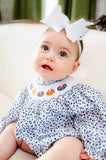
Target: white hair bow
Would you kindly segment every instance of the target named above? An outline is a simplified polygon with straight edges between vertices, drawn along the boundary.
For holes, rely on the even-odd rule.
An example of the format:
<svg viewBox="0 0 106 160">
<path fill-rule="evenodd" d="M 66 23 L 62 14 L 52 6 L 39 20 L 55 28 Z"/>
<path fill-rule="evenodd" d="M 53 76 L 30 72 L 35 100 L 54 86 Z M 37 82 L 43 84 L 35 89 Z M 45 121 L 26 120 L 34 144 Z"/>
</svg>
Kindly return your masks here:
<svg viewBox="0 0 106 160">
<path fill-rule="evenodd" d="M 61 7 L 58 5 L 56 5 L 48 17 L 40 21 L 48 25 L 54 29 L 54 30 L 58 32 L 62 30 L 63 29 L 65 29 L 66 33 L 66 36 L 74 43 L 76 40 L 78 43 L 80 53 L 81 51 L 81 44 L 80 46 L 79 40 L 81 40 L 81 39 L 86 33 L 88 29 L 85 27 L 92 24 L 91 22 L 88 22 L 83 19 L 83 18 L 71 24 L 70 25 L 69 20 L 67 16 L 61 12 Z"/>
</svg>

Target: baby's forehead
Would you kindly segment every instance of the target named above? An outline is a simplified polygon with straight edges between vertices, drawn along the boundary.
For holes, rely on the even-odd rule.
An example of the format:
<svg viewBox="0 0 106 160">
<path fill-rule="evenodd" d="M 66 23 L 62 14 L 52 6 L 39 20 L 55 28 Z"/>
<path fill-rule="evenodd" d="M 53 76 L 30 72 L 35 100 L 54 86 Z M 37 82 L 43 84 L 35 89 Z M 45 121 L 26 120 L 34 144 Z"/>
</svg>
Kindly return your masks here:
<svg viewBox="0 0 106 160">
<path fill-rule="evenodd" d="M 53 41 L 57 42 L 57 46 L 58 44 L 61 45 L 59 44 L 63 45 L 61 44 L 65 45 L 70 48 L 71 46 L 75 48 L 78 48 L 78 46 L 77 42 L 73 43 L 72 41 L 67 38 L 65 30 L 63 29 L 59 32 L 57 32 L 53 29 L 50 27 L 43 33 L 42 38 L 42 42 L 44 39 Z"/>
<path fill-rule="evenodd" d="M 54 41 L 58 41 L 59 44 L 59 42 L 62 43 L 62 41 L 69 43 L 73 44 L 72 43 L 68 38 L 67 38 L 65 30 L 63 29 L 59 32 L 57 32 L 53 29 L 49 27 L 43 34 L 41 38 L 42 40 L 45 39 L 46 39 Z"/>
<path fill-rule="evenodd" d="M 57 34 L 55 33 L 59 34 L 63 33 L 65 37 L 66 35 L 65 29 L 62 29 L 62 30 L 58 32 L 53 29 L 54 28 L 49 27 L 43 34 L 43 35 L 53 33 Z"/>
</svg>

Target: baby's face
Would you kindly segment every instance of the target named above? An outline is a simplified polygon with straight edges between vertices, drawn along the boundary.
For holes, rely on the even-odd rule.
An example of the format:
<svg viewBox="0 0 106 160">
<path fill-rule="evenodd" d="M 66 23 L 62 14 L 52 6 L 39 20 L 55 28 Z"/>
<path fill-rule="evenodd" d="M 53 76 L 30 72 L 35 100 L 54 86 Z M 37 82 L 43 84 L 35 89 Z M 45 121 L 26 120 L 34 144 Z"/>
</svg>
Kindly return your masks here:
<svg viewBox="0 0 106 160">
<path fill-rule="evenodd" d="M 47 82 L 64 79 L 67 75 L 72 73 L 75 72 L 78 67 L 80 63 L 77 61 L 76 61 L 78 54 L 78 47 L 77 42 L 73 43 L 67 38 L 64 30 L 57 32 L 51 29 L 48 31 L 43 35 L 37 48 L 36 51 L 34 59 L 34 67 L 36 71 L 39 75 L 41 81 Z"/>
</svg>

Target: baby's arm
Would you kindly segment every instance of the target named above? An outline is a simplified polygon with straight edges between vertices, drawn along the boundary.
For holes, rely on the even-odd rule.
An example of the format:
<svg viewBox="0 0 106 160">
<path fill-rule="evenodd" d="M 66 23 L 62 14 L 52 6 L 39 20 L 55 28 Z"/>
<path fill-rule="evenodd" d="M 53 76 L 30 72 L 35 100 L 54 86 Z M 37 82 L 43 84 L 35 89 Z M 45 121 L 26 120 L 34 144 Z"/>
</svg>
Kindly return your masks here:
<svg viewBox="0 0 106 160">
<path fill-rule="evenodd" d="M 106 127 L 105 120 L 106 110 L 106 106 L 100 93 L 94 89 L 88 86 L 80 84 L 74 87 L 73 86 L 72 92 L 71 92 L 66 95 L 68 100 L 68 102 L 66 103 L 70 104 L 69 112 L 73 118 L 75 131 L 76 131 L 77 138 L 80 139 L 84 146 L 84 148 L 89 155 L 91 157 L 95 159 L 105 160 L 106 152 L 105 148 L 106 138 Z"/>
<path fill-rule="evenodd" d="M 106 125 L 105 124 L 106 106 L 100 93 L 94 90 L 94 89 L 87 86 L 82 86 L 80 93 L 81 95 L 81 100 L 79 101 L 77 113 L 75 117 L 75 121 L 74 122 L 76 130 L 78 137 L 83 143 L 85 149 L 89 156 L 95 159 L 105 160 L 105 153 L 106 155 L 105 148 L 106 139 L 105 134 L 105 129 Z M 83 155 L 81 154 L 81 156 L 85 156 Z M 78 102 L 78 99 L 77 100 Z"/>
<path fill-rule="evenodd" d="M 0 133 L 3 131 L 8 124 L 12 123 L 17 121 L 20 115 L 20 113 L 22 109 L 23 105 L 26 95 L 26 88 L 24 88 L 24 90 L 23 88 L 19 94 L 18 93 L 12 104 L 8 112 L 0 121 Z"/>
</svg>

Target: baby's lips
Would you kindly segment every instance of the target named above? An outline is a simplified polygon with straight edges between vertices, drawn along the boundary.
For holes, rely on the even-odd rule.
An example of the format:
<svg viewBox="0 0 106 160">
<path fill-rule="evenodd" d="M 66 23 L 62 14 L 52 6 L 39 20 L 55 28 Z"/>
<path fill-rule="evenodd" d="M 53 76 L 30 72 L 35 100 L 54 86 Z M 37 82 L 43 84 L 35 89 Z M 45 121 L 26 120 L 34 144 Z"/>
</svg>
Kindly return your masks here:
<svg viewBox="0 0 106 160">
<path fill-rule="evenodd" d="M 41 66 L 43 67 L 43 68 L 47 70 L 52 71 L 53 69 L 48 65 L 45 64 Z"/>
</svg>

